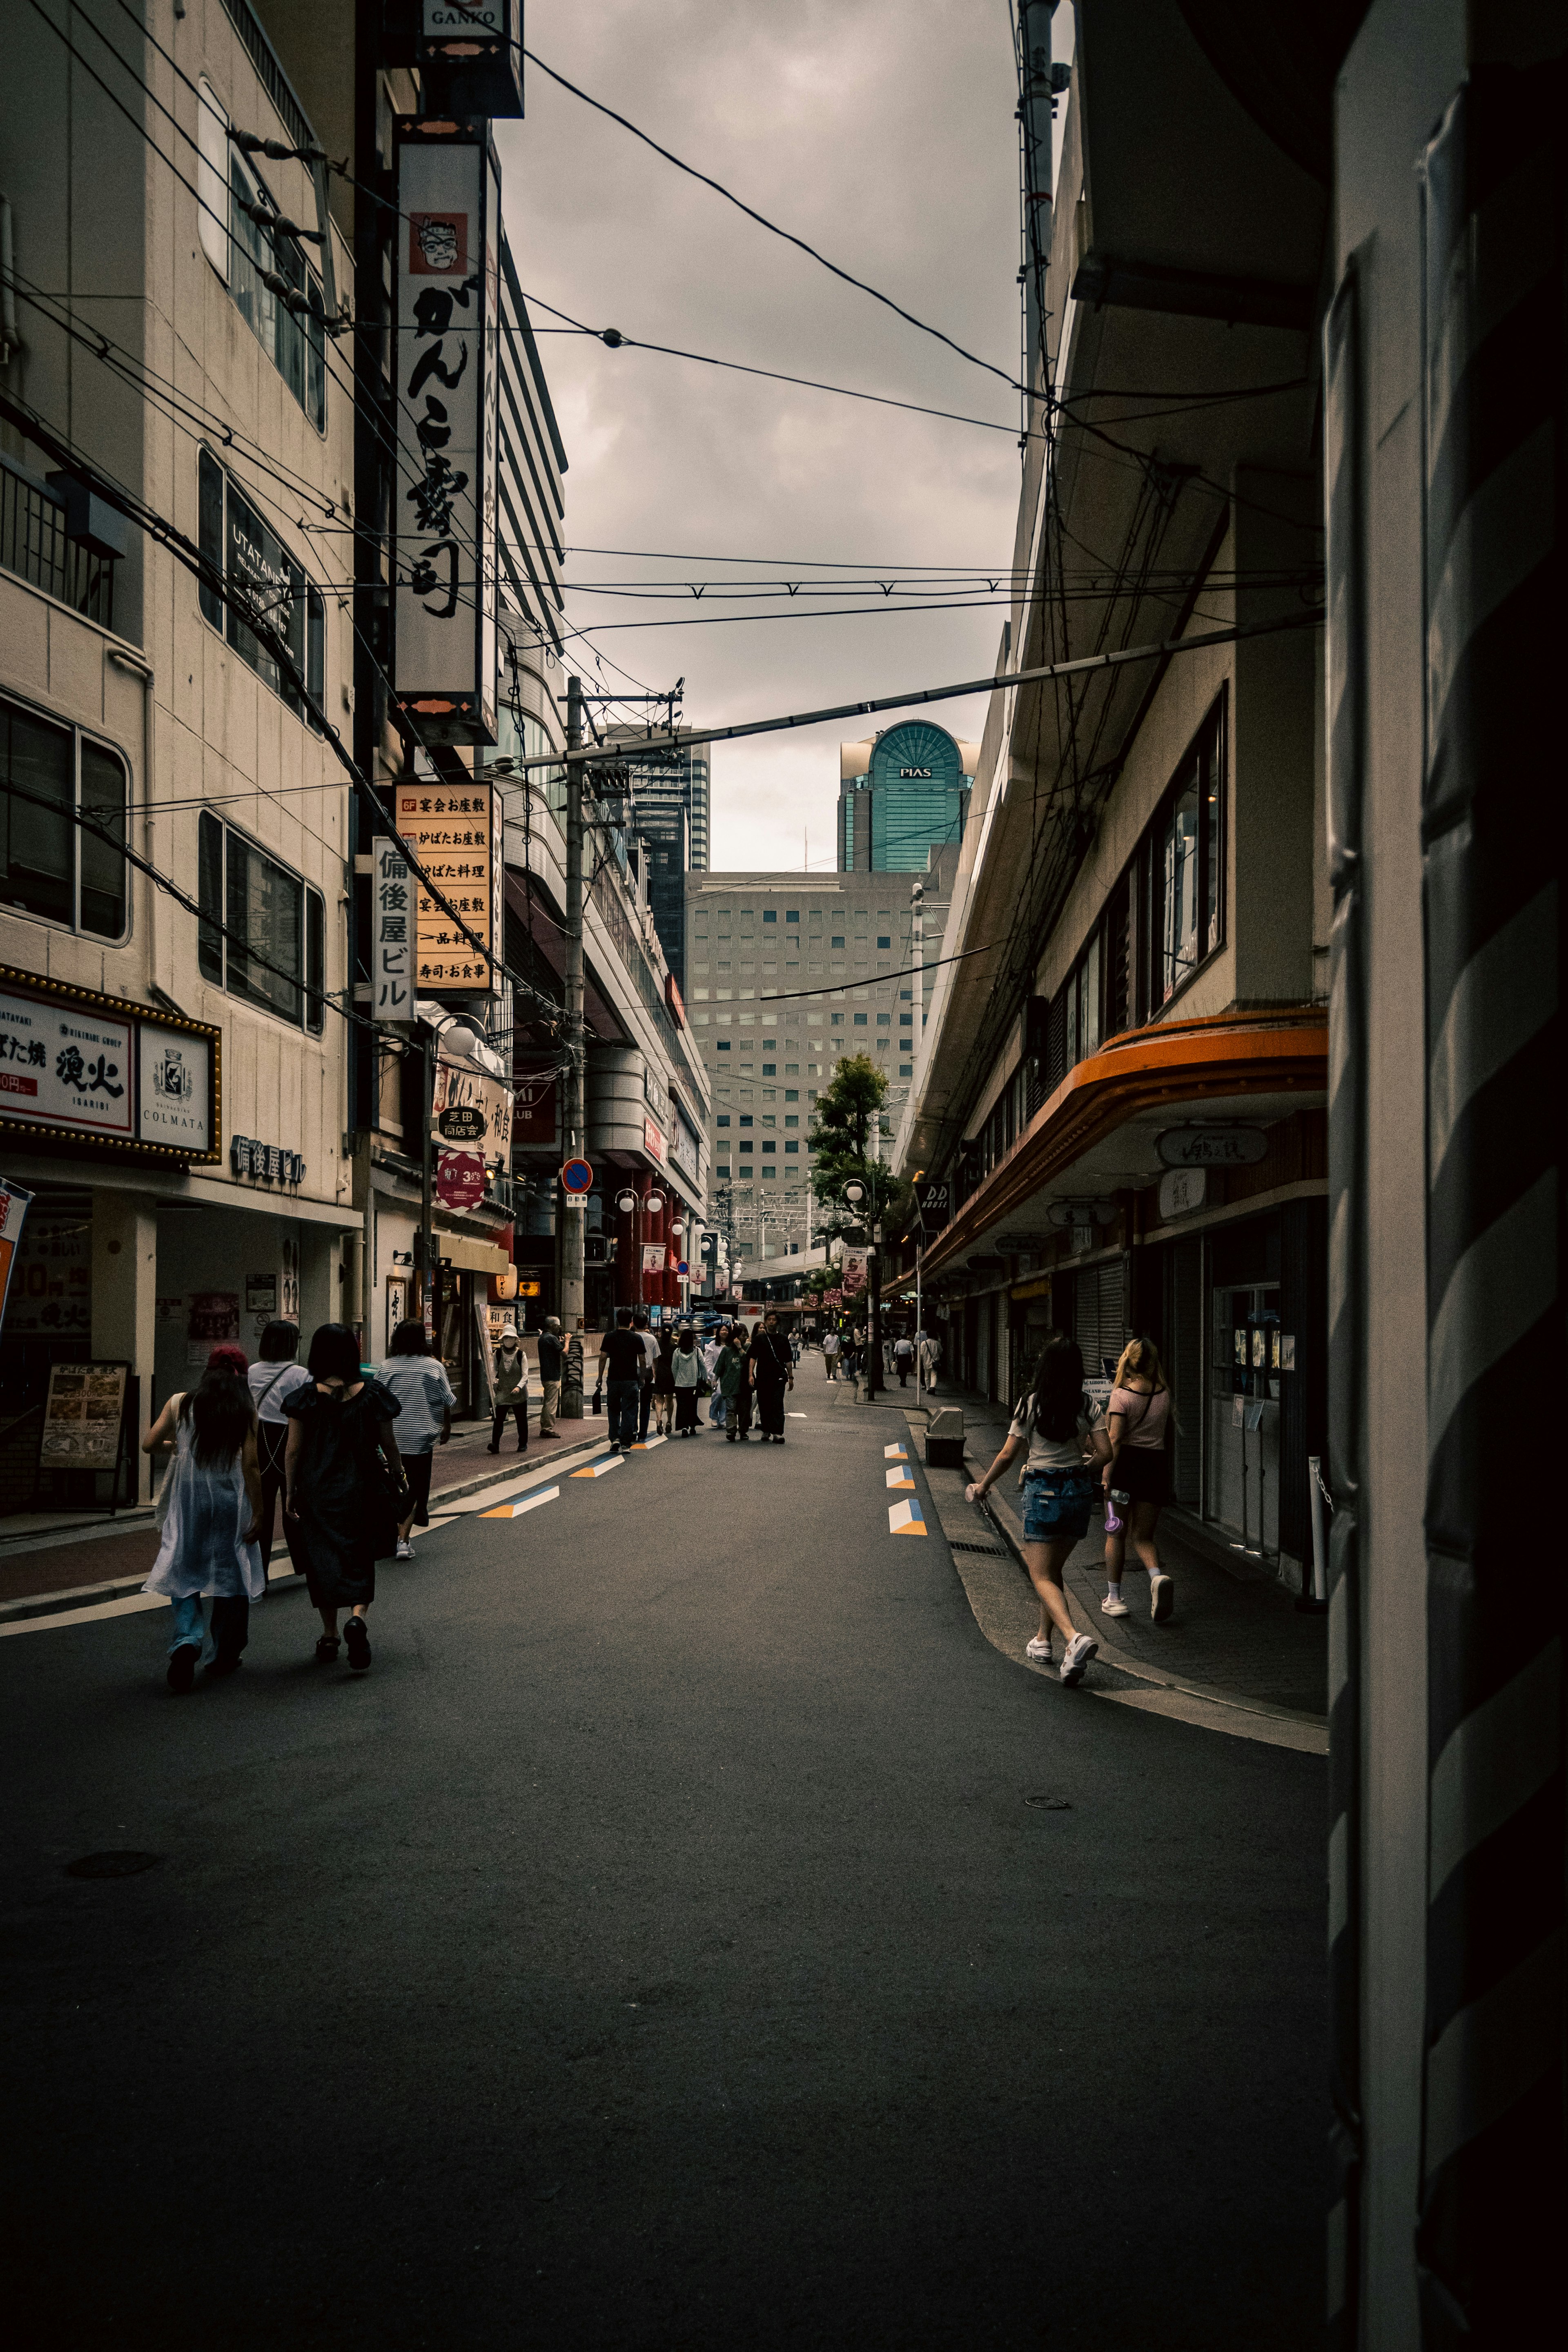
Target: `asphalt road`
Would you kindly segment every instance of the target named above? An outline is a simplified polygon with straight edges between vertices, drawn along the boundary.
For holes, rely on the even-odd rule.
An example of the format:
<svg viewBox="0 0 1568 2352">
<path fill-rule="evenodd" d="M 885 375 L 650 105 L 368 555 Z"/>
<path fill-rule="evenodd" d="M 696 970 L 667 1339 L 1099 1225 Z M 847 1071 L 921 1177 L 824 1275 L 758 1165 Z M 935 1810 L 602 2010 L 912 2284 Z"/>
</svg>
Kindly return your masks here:
<svg viewBox="0 0 1568 2352">
<path fill-rule="evenodd" d="M 881 1447 L 903 1431 L 894 1414 L 852 1409 L 807 1377 L 785 1448 L 676 1442 L 514 1520 L 464 1519 L 428 1535 L 413 1567 L 384 1567 L 367 1677 L 311 1664 L 314 1622 L 302 1594 L 275 1595 L 257 1614 L 244 1673 L 177 1701 L 162 1685 L 163 1617 L 138 1614 L 0 1641 L 0 1706 L 9 1734 L 5 1831 L 7 2334 L 24 2347 L 547 2347 L 686 2352 L 763 2347 L 1287 2348 L 1320 2340 L 1323 2175 L 1322 1763 L 1068 1693 L 1001 1657 L 977 1631 L 942 1538 L 889 1536 Z M 106 1848 L 156 1853 L 156 1867 L 110 1882 L 67 1876 L 68 1861 Z"/>
</svg>

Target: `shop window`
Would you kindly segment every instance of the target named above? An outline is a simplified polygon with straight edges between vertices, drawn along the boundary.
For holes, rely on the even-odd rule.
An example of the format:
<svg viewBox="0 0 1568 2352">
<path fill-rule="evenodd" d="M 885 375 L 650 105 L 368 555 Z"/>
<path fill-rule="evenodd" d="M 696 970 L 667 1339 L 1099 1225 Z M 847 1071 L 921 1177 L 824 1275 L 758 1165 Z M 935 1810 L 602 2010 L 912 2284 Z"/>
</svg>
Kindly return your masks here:
<svg viewBox="0 0 1568 2352">
<path fill-rule="evenodd" d="M 322 896 L 211 812 L 203 811 L 199 822 L 198 856 L 199 906 L 198 961 L 204 978 L 293 1024 L 320 1034 L 324 1020 L 325 919 Z"/>
<path fill-rule="evenodd" d="M 258 607 L 285 643 L 313 701 L 320 706 L 324 689 L 325 611 L 323 600 L 276 536 L 208 451 L 199 455 L 199 527 L 201 551 L 250 605 Z M 197 593 L 202 614 L 298 717 L 307 716 L 297 686 L 245 625 L 237 604 L 204 583 Z"/>
<path fill-rule="evenodd" d="M 0 899 L 9 906 L 76 931 L 113 940 L 125 936 L 128 914 L 124 849 L 128 786 L 126 767 L 115 753 L 78 729 L 52 722 L 20 704 L 0 699 Z"/>
<path fill-rule="evenodd" d="M 299 237 L 276 233 L 270 224 L 284 216 L 269 188 L 230 143 L 227 111 L 205 79 L 198 88 L 197 190 L 200 205 L 199 230 L 202 247 L 254 333 L 317 431 L 325 432 L 326 377 L 324 306 L 319 276 L 304 260 Z M 283 282 L 283 291 L 264 283 L 268 275 Z"/>
</svg>

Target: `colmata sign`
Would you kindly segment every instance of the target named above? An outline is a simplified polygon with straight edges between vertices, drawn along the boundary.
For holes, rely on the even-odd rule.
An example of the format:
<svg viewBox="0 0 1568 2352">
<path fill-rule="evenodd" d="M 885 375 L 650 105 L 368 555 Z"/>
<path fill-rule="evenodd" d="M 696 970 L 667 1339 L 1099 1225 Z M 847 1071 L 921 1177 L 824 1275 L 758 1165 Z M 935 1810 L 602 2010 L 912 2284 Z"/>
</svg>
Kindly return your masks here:
<svg viewBox="0 0 1568 2352">
<path fill-rule="evenodd" d="M 398 449 L 395 672 L 396 696 L 426 743 L 494 743 L 497 663 L 495 626 L 500 217 L 499 172 L 484 123 L 403 120 L 398 126 L 398 289 L 395 368 Z"/>
</svg>

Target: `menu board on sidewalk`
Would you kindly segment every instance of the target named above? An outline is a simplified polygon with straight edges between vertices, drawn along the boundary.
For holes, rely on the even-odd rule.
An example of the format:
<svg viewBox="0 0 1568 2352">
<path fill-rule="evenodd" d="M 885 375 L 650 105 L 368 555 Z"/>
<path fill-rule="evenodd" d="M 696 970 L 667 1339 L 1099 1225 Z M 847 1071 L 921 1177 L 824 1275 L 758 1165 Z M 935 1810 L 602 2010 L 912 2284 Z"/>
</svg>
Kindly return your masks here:
<svg viewBox="0 0 1568 2352">
<path fill-rule="evenodd" d="M 3 1329 L 13 1267 L 27 1211 L 34 1196 L 31 1192 L 5 1179 L 0 1177 L 0 1329 Z"/>
<path fill-rule="evenodd" d="M 40 1468 L 115 1471 L 120 1458 L 122 1419 L 128 1368 L 124 1362 L 56 1363 L 51 1370 L 39 1453 Z"/>
</svg>

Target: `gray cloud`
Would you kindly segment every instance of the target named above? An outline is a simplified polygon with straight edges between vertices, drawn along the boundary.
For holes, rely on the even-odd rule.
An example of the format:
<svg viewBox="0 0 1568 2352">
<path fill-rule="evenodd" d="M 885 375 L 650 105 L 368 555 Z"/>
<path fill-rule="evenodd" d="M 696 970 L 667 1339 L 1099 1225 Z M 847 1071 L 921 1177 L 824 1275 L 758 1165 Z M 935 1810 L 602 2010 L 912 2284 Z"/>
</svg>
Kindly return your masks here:
<svg viewBox="0 0 1568 2352">
<path fill-rule="evenodd" d="M 1005 0 L 977 7 L 954 0 L 679 0 L 656 11 L 616 0 L 589 11 L 532 0 L 527 38 L 550 63 L 767 215 L 1004 370 L 1017 372 L 1016 96 Z M 1009 562 L 1019 472 L 1015 439 L 564 335 L 541 341 L 569 457 L 567 535 L 571 545 L 761 558 L 779 577 L 809 557 L 868 566 Z M 509 233 L 525 289 L 595 327 L 1015 424 L 1017 396 L 762 230 L 530 68 L 525 124 L 498 126 Z M 597 637 L 606 688 L 619 682 L 611 662 L 660 688 L 684 674 L 689 719 L 722 722 L 868 697 L 988 671 L 999 643 L 1003 610 L 693 625 L 681 605 L 656 606 L 681 626 L 617 628 Z M 837 723 L 802 734 L 721 748 L 715 754 L 715 864 L 733 866 L 799 864 L 807 827 L 813 865 L 831 866 L 837 740 L 865 728 Z M 715 577 L 727 567 L 573 554 L 569 578 Z M 574 621 L 639 619 L 649 608 L 575 596 Z M 936 713 L 963 736 L 980 731 L 980 698 Z"/>
</svg>

